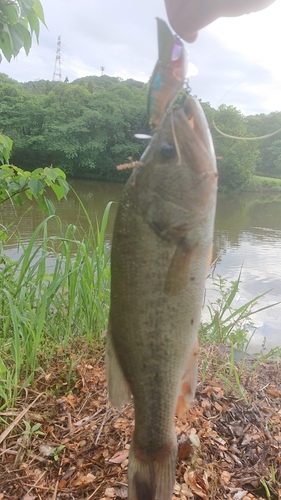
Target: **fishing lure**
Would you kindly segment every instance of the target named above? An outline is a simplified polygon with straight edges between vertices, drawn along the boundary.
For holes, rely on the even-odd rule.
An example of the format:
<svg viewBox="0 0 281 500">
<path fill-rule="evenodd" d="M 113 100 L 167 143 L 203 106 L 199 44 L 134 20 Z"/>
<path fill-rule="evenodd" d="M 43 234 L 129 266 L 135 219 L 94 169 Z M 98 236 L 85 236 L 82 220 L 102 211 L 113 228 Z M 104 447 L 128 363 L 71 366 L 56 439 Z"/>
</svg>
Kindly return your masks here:
<svg viewBox="0 0 281 500">
<path fill-rule="evenodd" d="M 180 38 L 172 33 L 165 21 L 157 18 L 158 38 L 158 60 L 155 67 L 150 81 L 148 95 L 148 114 L 149 122 L 152 127 L 153 131 L 157 130 L 164 116 L 165 112 L 172 104 L 185 83 L 185 78 L 187 70 L 187 55 L 183 43 Z"/>
</svg>

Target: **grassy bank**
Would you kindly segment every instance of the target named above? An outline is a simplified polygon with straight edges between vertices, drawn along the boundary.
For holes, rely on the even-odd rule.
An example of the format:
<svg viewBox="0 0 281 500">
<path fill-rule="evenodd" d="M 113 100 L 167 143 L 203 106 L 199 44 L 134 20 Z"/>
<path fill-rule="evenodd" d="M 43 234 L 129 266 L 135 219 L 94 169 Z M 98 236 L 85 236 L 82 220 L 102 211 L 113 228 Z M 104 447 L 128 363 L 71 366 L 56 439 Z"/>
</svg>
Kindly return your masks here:
<svg viewBox="0 0 281 500">
<path fill-rule="evenodd" d="M 244 190 L 248 192 L 269 193 L 281 193 L 281 179 L 274 178 L 261 176 L 257 175 L 254 175 L 251 181 L 247 186 L 248 187 Z"/>
<path fill-rule="evenodd" d="M 70 347 L 75 343 L 79 355 L 79 344 L 87 342 L 88 349 L 101 343 L 101 334 L 107 325 L 110 279 L 109 253 L 105 244 L 105 234 L 110 207 L 110 203 L 105 210 L 100 227 L 94 229 L 87 213 L 85 215 L 88 221 L 88 230 L 83 232 L 72 224 L 63 230 L 62 221 L 54 215 L 47 218 L 37 227 L 26 247 L 18 238 L 21 255 L 17 261 L 13 261 L 6 257 L 2 247 L 0 259 L 0 380 L 0 408 L 14 405 L 20 392 L 31 384 L 36 376 L 48 369 L 51 359 L 58 348 L 67 357 Z M 55 219 L 61 236 L 54 237 L 48 233 L 48 225 Z"/>
</svg>

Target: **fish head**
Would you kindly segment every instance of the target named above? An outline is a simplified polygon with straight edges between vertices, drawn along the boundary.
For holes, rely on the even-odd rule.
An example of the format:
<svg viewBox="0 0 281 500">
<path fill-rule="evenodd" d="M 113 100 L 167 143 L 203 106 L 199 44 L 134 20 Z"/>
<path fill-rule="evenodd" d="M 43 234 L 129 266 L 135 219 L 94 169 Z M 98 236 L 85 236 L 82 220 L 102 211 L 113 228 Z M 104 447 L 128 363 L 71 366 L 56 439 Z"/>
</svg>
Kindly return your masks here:
<svg viewBox="0 0 281 500">
<path fill-rule="evenodd" d="M 183 165 L 197 173 L 209 172 L 217 177 L 217 173 L 216 158 L 212 139 L 208 123 L 203 110 L 198 100 L 192 96 L 184 95 L 181 104 L 174 109 L 170 110 L 158 130 L 157 130 L 141 158 L 141 162 L 148 163 L 152 162 L 155 164 L 177 163 L 177 165 Z"/>
<path fill-rule="evenodd" d="M 217 186 L 217 175 L 216 157 L 208 124 L 203 110 L 198 100 L 186 94 L 181 104 L 167 114 L 151 140 L 141 159 L 142 166 L 139 172 L 140 176 L 139 183 L 139 193 L 145 193 L 146 199 L 157 197 L 163 201 L 169 203 L 169 208 L 171 212 L 171 204 L 180 206 L 183 210 L 187 210 L 191 214 L 197 214 L 189 218 L 196 224 L 199 218 L 205 216 L 215 205 Z M 147 193 L 152 193 L 149 197 Z"/>
</svg>

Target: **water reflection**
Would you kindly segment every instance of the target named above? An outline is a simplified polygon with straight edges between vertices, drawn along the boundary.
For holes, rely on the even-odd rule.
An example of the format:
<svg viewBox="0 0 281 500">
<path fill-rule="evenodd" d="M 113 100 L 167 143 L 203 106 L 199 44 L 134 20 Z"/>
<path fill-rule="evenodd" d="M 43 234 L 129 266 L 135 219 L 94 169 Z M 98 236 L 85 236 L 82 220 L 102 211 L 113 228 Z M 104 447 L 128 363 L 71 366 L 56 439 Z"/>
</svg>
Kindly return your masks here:
<svg viewBox="0 0 281 500">
<path fill-rule="evenodd" d="M 114 202 L 111 207 L 107 230 L 107 239 L 111 239 L 116 212 L 122 189 L 122 185 L 120 184 L 97 182 L 92 182 L 81 180 L 72 180 L 70 183 L 85 207 L 93 224 L 101 220 L 104 211 L 107 204 L 112 201 Z M 12 225 L 16 222 L 17 228 L 9 239 L 6 246 L 6 251 L 9 256 L 13 258 L 20 254 L 21 250 L 18 244 L 17 234 L 20 234 L 21 242 L 27 244 L 31 235 L 46 216 L 40 211 L 36 202 L 32 202 L 31 210 L 26 210 L 26 206 L 20 207 L 14 207 L 10 204 L 3 204 L 0 213 L 0 223 L 6 226 Z M 60 218 L 63 224 L 63 230 L 65 230 L 69 224 L 73 224 L 79 228 L 81 234 L 88 229 L 88 224 L 82 207 L 77 197 L 74 192 L 70 190 L 67 199 L 57 202 L 50 192 L 50 197 L 54 203 L 56 208 L 56 213 Z M 49 222 L 48 227 L 49 235 L 60 235 L 56 219 L 54 219 Z"/>
<path fill-rule="evenodd" d="M 217 258 L 216 273 L 230 280 L 236 280 L 242 267 L 242 282 L 240 288 L 240 294 L 234 305 L 238 307 L 262 293 L 270 292 L 260 299 L 255 309 L 264 307 L 281 300 L 281 197 L 267 198 L 246 194 L 238 197 L 229 197 L 221 196 L 218 200 L 214 240 L 215 256 Z M 259 350 L 265 336 L 267 340 L 267 349 L 281 344 L 281 304 L 258 313 L 253 318 L 258 328 L 253 338 L 251 349 L 254 352 Z M 215 295 L 211 290 L 211 278 L 207 283 L 208 292 L 207 298 L 212 301 Z"/>
<path fill-rule="evenodd" d="M 269 290 L 268 294 L 259 301 L 259 308 L 281 300 L 281 197 L 258 197 L 254 195 L 244 194 L 240 196 L 219 196 L 218 201 L 214 240 L 214 255 L 217 260 L 215 273 L 219 274 L 230 280 L 236 280 L 242 267 L 242 280 L 239 297 L 236 302 L 238 306 Z M 71 184 L 77 193 L 94 223 L 96 219 L 100 220 L 108 202 L 112 201 L 117 202 L 112 205 L 107 232 L 107 239 L 111 238 L 117 206 L 122 190 L 122 184 L 105 183 L 80 180 L 72 180 Z M 17 221 L 19 233 L 23 242 L 27 244 L 33 232 L 44 217 L 34 202 L 31 209 L 26 214 L 26 207 L 15 208 L 10 204 L 2 204 L 0 214 L 0 223 L 7 226 Z M 281 304 L 273 308 L 263 311 L 254 316 L 258 327 L 254 337 L 252 351 L 257 351 L 266 335 L 268 348 L 281 344 Z M 74 193 L 70 192 L 67 200 L 56 204 L 57 213 L 63 222 L 64 228 L 71 223 L 87 231 L 87 222 L 80 204 Z M 7 244 L 6 251 L 13 258 L 20 254 L 21 249 L 18 244 L 16 231 Z M 49 234 L 58 235 L 58 227 L 54 219 L 49 225 Z M 214 295 L 211 289 L 211 279 L 207 283 L 207 300 L 211 299 Z"/>
</svg>

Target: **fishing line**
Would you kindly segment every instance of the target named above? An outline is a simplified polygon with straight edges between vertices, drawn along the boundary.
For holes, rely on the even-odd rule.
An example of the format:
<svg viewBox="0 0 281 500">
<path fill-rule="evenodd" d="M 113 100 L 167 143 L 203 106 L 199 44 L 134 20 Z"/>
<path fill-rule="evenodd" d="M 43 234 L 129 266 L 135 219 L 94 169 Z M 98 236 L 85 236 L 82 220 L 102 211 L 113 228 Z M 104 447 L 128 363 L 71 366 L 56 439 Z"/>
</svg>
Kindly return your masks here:
<svg viewBox="0 0 281 500">
<path fill-rule="evenodd" d="M 245 141 L 253 141 L 267 138 L 275 135 L 281 132 L 281 127 L 277 130 L 271 133 L 261 136 L 256 137 L 251 137 L 235 136 L 225 133 L 220 130 L 215 123 L 214 118 L 213 118 L 212 122 L 215 129 L 215 130 L 223 136 L 233 139 Z"/>
<path fill-rule="evenodd" d="M 219 101 L 218 104 L 222 103 L 223 99 L 231 92 L 237 87 L 239 86 L 255 73 L 261 69 L 259 67 L 254 69 L 243 78 L 240 80 L 235 84 L 228 90 L 223 95 Z M 255 64 L 258 63 L 259 60 L 257 60 L 256 59 Z"/>
<path fill-rule="evenodd" d="M 172 133 L 174 141 L 176 151 L 178 158 L 178 164 L 181 165 L 181 155 L 178 143 L 176 136 L 174 124 L 174 121 L 173 110 L 171 110 L 171 125 Z"/>
<path fill-rule="evenodd" d="M 281 132 L 281 127 L 279 128 L 275 131 L 271 133 L 265 135 L 252 137 L 235 136 L 222 132 L 217 126 L 213 116 L 212 121 L 212 123 L 216 131 L 223 136 L 229 138 L 237 140 L 248 141 L 253 141 L 263 139 L 274 136 L 275 135 Z M 245 81 L 256 72 L 259 71 L 259 68 L 256 68 L 245 77 L 236 84 L 233 86 L 223 95 L 218 104 L 222 103 L 222 100 L 231 92 L 238 86 Z M 219 112 L 216 109 L 215 113 Z"/>
</svg>

